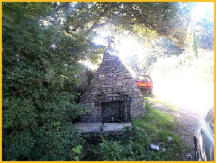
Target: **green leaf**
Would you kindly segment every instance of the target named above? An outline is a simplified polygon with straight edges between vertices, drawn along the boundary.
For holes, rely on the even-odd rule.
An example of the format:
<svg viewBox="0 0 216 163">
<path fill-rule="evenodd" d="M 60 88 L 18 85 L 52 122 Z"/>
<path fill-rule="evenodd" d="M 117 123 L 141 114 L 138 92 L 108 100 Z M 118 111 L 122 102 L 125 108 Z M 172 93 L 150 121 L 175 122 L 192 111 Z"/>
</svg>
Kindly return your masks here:
<svg viewBox="0 0 216 163">
<path fill-rule="evenodd" d="M 80 154 L 82 149 L 82 147 L 83 146 L 79 145 L 74 148 L 73 149 L 74 152 L 78 154 Z"/>
<path fill-rule="evenodd" d="M 75 155 L 74 160 L 79 161 L 79 157 L 77 155 L 76 157 Z"/>
</svg>

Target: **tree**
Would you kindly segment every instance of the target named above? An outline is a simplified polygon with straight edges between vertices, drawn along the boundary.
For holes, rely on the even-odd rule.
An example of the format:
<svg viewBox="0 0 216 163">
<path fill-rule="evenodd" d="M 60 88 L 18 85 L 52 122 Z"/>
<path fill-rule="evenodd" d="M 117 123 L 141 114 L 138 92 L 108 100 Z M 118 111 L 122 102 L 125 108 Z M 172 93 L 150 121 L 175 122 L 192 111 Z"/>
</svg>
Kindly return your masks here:
<svg viewBox="0 0 216 163">
<path fill-rule="evenodd" d="M 130 30 L 134 32 L 134 26 L 140 25 L 151 30 L 155 31 L 160 35 L 168 36 L 176 42 L 180 46 L 184 46 L 184 39 L 186 36 L 186 30 L 190 17 L 188 12 L 191 7 L 190 3 L 128 3 L 104 3 L 77 3 L 72 5 L 76 6 L 68 12 L 68 17 L 65 24 L 69 32 L 75 31 L 78 29 L 85 29 L 87 28 L 89 32 L 91 32 L 105 25 L 110 23 L 117 27 L 120 27 L 126 30 Z M 69 2 L 67 6 L 63 3 L 59 5 L 59 9 L 67 12 L 71 7 Z M 74 21 L 78 22 L 80 23 L 74 23 Z"/>
<path fill-rule="evenodd" d="M 72 124 L 73 120 L 82 112 L 82 107 L 76 103 L 77 92 L 73 91 L 77 84 L 78 80 L 76 76 L 78 69 L 76 61 L 84 57 L 88 49 L 88 43 L 85 36 L 78 32 L 73 35 L 66 33 L 61 26 L 61 15 L 55 13 L 56 23 L 49 23 L 46 19 L 51 19 L 48 14 L 53 13 L 53 3 L 3 3 L 3 160 L 61 160 L 74 159 L 70 157 L 72 148 L 82 143 L 82 139 L 75 131 Z"/>
<path fill-rule="evenodd" d="M 92 55 L 99 51 L 91 41 L 95 33 L 96 29 L 110 23 L 120 28 L 133 31 L 137 24 L 156 31 L 160 35 L 165 34 L 177 40 L 181 46 L 184 35 L 183 29 L 177 31 L 176 28 L 180 24 L 184 27 L 179 18 L 181 14 L 177 8 L 178 3 L 3 3 L 3 89 L 3 160 L 74 160 L 73 150 L 77 147 L 81 148 L 83 141 L 73 128 L 73 120 L 86 110 L 76 101 L 80 93 L 75 91 L 79 80 L 76 76 L 79 72 L 78 60 L 86 58 L 93 60 L 97 59 L 96 55 Z"/>
<path fill-rule="evenodd" d="M 197 38 L 195 32 L 193 32 L 193 48 L 196 58 L 198 54 L 198 45 Z"/>
</svg>

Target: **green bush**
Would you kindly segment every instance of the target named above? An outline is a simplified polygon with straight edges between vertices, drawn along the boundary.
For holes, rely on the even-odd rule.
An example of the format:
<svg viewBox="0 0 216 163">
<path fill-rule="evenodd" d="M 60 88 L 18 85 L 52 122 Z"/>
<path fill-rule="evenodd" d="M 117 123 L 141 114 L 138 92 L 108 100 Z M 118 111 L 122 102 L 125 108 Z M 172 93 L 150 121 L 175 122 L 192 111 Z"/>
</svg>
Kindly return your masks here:
<svg viewBox="0 0 216 163">
<path fill-rule="evenodd" d="M 72 122 L 85 110 L 82 106 L 76 103 L 76 99 L 79 95 L 74 91 L 77 86 L 78 82 L 76 75 L 79 70 L 76 61 L 84 57 L 84 53 L 88 48 L 84 34 L 75 33 L 74 35 L 66 34 L 63 27 L 58 21 L 60 17 L 56 14 L 56 22 L 51 24 L 47 27 L 40 23 L 47 18 L 51 13 L 55 13 L 53 8 L 52 3 L 3 3 L 3 27 L 2 25 L 3 34 L 3 103 L 3 160 L 76 160 L 75 156 L 69 156 L 73 152 L 72 148 L 82 145 L 83 140 L 78 133 L 74 130 Z M 50 47 L 55 44 L 55 48 Z"/>
</svg>

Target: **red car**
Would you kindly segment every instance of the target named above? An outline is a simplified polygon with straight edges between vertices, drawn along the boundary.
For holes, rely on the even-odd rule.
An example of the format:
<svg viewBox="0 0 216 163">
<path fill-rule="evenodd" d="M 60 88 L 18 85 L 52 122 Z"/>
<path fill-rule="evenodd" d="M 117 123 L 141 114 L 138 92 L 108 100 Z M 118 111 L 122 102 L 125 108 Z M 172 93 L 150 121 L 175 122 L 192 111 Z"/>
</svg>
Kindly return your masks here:
<svg viewBox="0 0 216 163">
<path fill-rule="evenodd" d="M 146 93 L 150 94 L 152 93 L 153 83 L 150 76 L 148 75 L 141 75 L 141 77 L 140 75 L 136 81 L 136 85 L 142 92 L 146 92 Z"/>
</svg>

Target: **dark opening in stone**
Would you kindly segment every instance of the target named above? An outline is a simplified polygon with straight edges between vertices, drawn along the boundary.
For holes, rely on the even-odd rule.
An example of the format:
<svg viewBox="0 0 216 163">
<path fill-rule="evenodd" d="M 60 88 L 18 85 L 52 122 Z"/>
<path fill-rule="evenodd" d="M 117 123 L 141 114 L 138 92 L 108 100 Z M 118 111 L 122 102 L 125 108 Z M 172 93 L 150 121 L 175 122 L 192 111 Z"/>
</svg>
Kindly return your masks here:
<svg viewBox="0 0 216 163">
<path fill-rule="evenodd" d="M 122 97 L 118 96 L 120 97 L 112 97 L 108 99 L 104 100 L 107 102 L 99 102 L 99 104 L 98 109 L 101 110 L 101 116 L 102 122 L 106 123 L 113 122 L 129 122 L 130 120 L 130 98 L 126 96 L 127 97 Z"/>
<path fill-rule="evenodd" d="M 121 107 L 123 102 L 121 101 L 115 101 L 113 102 L 103 102 L 102 105 L 102 122 L 106 123 L 107 122 L 121 122 L 122 120 L 122 114 L 124 113 L 121 113 L 122 108 Z"/>
</svg>

